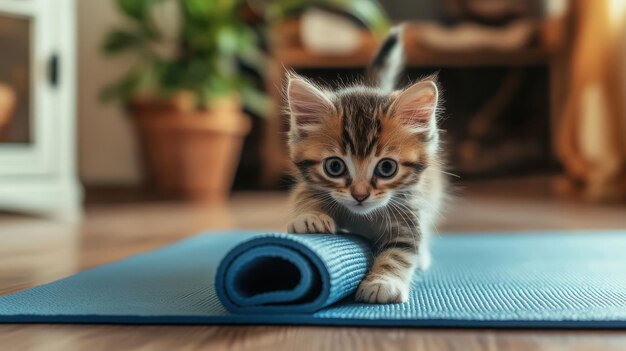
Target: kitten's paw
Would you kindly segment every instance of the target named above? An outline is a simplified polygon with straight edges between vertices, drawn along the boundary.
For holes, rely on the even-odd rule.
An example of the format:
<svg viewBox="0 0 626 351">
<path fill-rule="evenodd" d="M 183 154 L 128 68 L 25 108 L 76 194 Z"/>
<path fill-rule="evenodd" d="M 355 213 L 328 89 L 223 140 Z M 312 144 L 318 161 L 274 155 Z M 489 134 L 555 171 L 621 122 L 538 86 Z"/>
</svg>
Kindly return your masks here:
<svg viewBox="0 0 626 351">
<path fill-rule="evenodd" d="M 432 257 L 429 250 L 423 250 L 418 256 L 417 265 L 417 269 L 424 271 L 428 270 L 430 267 L 432 263 Z"/>
<path fill-rule="evenodd" d="M 361 301 L 367 303 L 378 303 L 382 304 L 406 302 L 408 300 L 409 286 L 410 285 L 397 278 L 377 277 L 371 280 L 366 279 L 362 281 L 358 288 L 355 296 L 357 301 Z"/>
<path fill-rule="evenodd" d="M 321 213 L 310 213 L 300 215 L 288 225 L 288 231 L 291 233 L 303 234 L 308 233 L 335 233 L 336 227 L 334 220 L 328 215 Z"/>
</svg>

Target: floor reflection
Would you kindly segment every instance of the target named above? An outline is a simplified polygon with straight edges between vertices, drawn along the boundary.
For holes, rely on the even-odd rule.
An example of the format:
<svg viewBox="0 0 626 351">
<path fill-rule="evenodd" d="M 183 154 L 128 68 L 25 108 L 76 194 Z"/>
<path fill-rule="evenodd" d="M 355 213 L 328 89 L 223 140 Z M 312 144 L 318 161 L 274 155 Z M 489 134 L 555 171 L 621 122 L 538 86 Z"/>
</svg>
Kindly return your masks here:
<svg viewBox="0 0 626 351">
<path fill-rule="evenodd" d="M 78 272 L 81 268 L 79 262 L 79 228 L 78 224 L 53 222 L 49 220 L 17 217 L 10 220 L 3 220 L 0 229 L 0 238 L 2 238 L 2 245 L 0 245 L 0 293 L 5 294 L 49 282 Z"/>
</svg>

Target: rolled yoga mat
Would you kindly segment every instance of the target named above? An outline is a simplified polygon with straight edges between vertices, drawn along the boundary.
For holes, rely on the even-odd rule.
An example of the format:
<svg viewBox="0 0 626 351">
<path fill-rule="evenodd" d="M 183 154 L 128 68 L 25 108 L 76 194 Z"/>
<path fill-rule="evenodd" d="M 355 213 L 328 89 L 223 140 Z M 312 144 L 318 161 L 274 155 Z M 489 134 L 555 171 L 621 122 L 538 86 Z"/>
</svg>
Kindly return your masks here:
<svg viewBox="0 0 626 351">
<path fill-rule="evenodd" d="M 475 234 L 441 235 L 433 243 L 434 265 L 428 272 L 415 274 L 408 303 L 373 305 L 353 302 L 353 293 L 371 263 L 371 252 L 367 243 L 353 236 L 264 234 L 247 232 L 213 232 L 194 237 L 164 248 L 91 269 L 58 281 L 21 292 L 0 297 L 0 323 L 108 323 L 131 324 L 284 324 L 372 326 L 576 328 L 626 328 L 626 232 L 608 232 L 565 233 Z"/>
<path fill-rule="evenodd" d="M 217 295 L 227 310 L 233 313 L 311 313 L 330 305 L 353 293 L 365 275 L 373 260 L 369 244 L 356 236 L 330 235 L 302 235 L 276 234 L 252 239 L 239 244 L 227 254 L 218 266 L 215 283 Z"/>
</svg>

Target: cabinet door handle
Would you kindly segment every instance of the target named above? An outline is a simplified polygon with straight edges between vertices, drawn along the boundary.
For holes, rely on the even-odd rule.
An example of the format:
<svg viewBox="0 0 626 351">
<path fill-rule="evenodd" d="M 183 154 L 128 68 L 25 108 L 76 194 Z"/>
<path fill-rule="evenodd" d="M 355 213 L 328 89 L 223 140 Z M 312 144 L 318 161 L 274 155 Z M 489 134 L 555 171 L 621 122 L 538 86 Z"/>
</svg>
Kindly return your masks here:
<svg viewBox="0 0 626 351">
<path fill-rule="evenodd" d="M 57 87 L 59 84 L 59 70 L 60 62 L 59 57 L 57 54 L 53 54 L 49 59 L 48 66 L 48 78 L 49 82 L 53 87 Z"/>
</svg>

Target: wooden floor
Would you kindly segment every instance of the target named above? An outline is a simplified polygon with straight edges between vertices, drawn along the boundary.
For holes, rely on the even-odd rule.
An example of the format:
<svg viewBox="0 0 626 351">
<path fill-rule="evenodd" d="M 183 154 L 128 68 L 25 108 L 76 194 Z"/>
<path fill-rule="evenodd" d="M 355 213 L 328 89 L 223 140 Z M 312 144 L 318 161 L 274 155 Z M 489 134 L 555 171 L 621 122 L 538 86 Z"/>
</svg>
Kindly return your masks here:
<svg viewBox="0 0 626 351">
<path fill-rule="evenodd" d="M 414 350 L 626 350 L 626 331 L 578 331 L 488 330 L 294 327 L 149 326 L 70 325 L 0 325 L 0 350 L 107 350 L 128 349 L 155 350 L 354 350 L 358 349 L 379 350 L 409 349 Z M 10 293 L 67 276 L 81 270 L 165 245 L 207 228 L 244 228 L 283 230 L 288 206 L 285 193 L 237 193 L 227 206 L 212 208 L 172 203 L 150 202 L 101 203 L 88 205 L 83 224 L 71 224 L 30 217 L 6 214 L 0 214 L 0 294 Z M 557 199 L 550 194 L 548 178 L 478 183 L 457 186 L 440 231 L 495 231 L 547 229 L 552 230 L 626 228 L 626 206 L 591 206 L 572 200 Z"/>
</svg>

